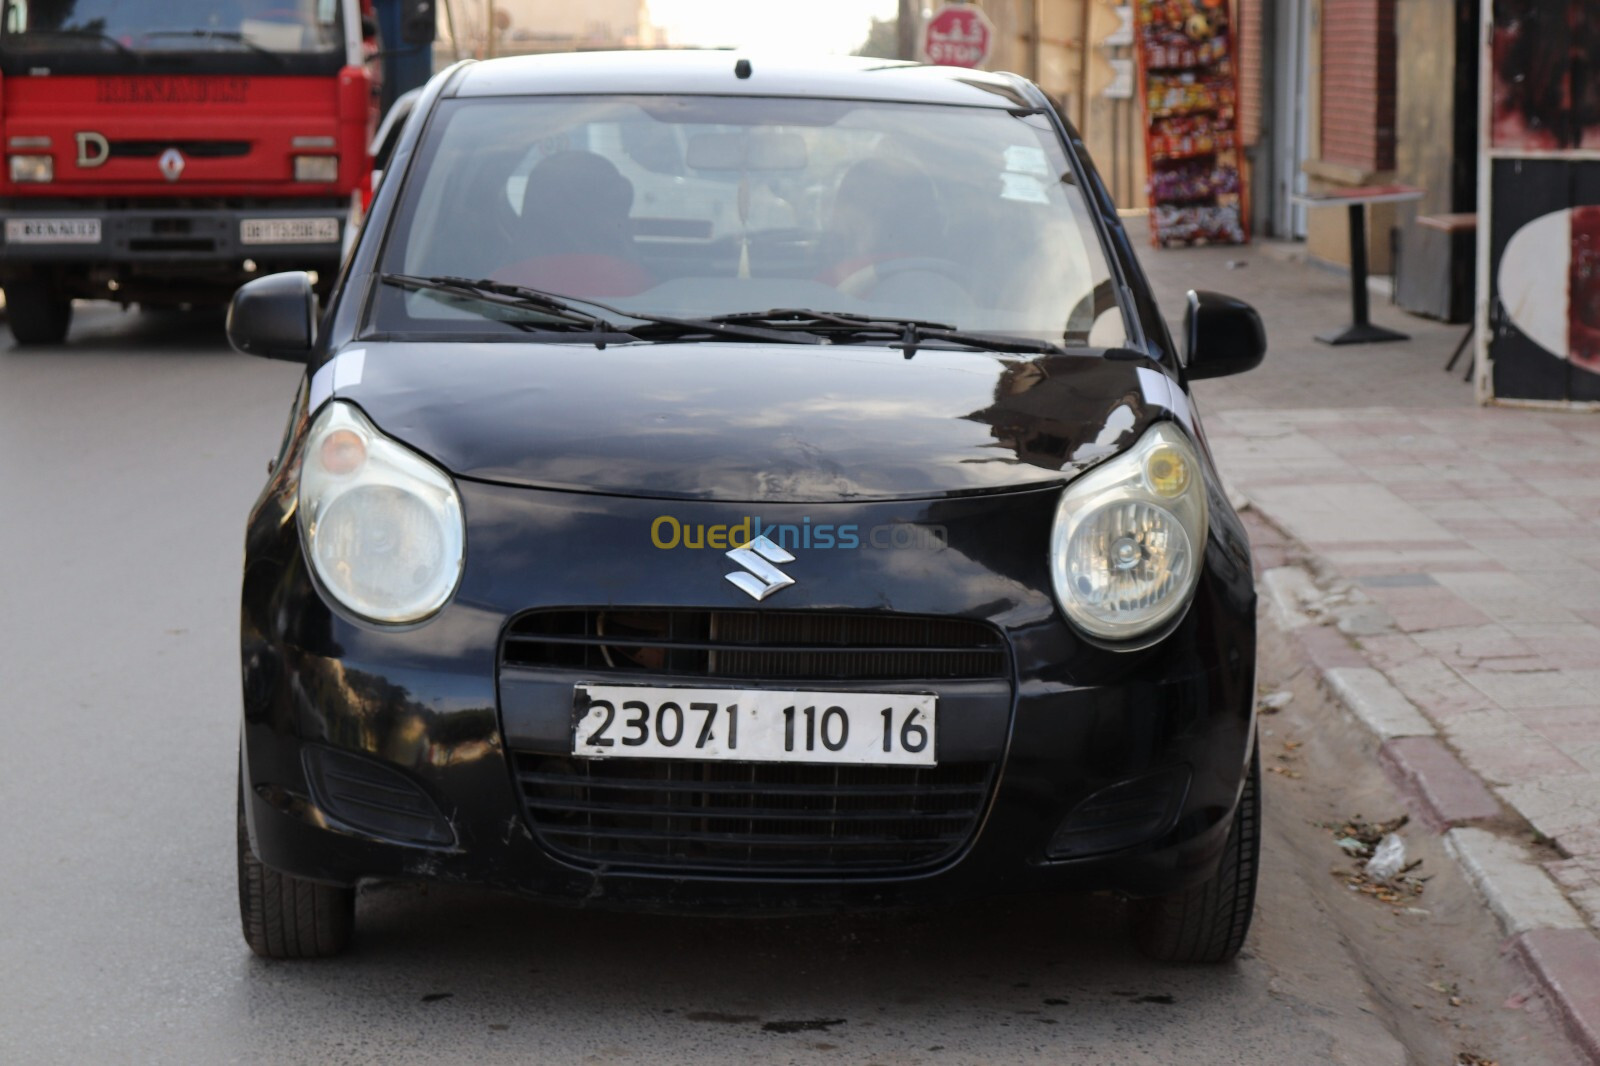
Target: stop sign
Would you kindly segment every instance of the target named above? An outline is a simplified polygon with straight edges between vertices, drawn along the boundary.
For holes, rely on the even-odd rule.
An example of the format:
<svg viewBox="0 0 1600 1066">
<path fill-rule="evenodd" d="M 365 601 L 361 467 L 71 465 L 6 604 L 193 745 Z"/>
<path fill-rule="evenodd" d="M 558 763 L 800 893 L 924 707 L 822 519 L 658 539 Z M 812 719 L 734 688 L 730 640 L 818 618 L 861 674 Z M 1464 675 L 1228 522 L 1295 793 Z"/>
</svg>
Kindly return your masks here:
<svg viewBox="0 0 1600 1066">
<path fill-rule="evenodd" d="M 972 68 L 979 66 L 987 57 L 993 35 L 992 25 L 981 9 L 967 3 L 942 6 L 927 23 L 924 36 L 924 53 L 929 63 Z"/>
</svg>

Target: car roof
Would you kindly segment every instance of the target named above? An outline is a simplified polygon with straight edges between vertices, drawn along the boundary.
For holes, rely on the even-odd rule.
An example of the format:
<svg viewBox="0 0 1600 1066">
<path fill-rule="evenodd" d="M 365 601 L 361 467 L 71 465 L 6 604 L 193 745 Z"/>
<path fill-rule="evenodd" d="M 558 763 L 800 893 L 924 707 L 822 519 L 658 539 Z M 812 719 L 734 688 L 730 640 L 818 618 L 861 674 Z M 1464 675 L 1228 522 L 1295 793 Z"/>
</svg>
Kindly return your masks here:
<svg viewBox="0 0 1600 1066">
<path fill-rule="evenodd" d="M 563 94 L 646 95 L 673 94 L 816 97 L 962 105 L 999 108 L 1036 107 L 1041 101 L 1026 97 L 1022 80 L 1013 76 L 961 68 L 920 65 L 874 58 L 824 55 L 802 58 L 720 50 L 643 50 L 639 51 L 559 53 L 497 59 L 467 65 L 446 94 L 457 97 Z M 750 64 L 749 77 L 738 78 L 734 67 L 745 60 Z"/>
</svg>

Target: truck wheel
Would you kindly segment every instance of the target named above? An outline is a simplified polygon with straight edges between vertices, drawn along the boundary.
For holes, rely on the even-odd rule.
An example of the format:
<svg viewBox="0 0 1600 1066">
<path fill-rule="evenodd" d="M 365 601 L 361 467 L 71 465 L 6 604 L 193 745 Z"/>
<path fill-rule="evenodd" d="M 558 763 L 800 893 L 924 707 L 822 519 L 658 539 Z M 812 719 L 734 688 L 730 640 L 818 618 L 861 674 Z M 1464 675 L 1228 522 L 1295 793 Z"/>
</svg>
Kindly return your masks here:
<svg viewBox="0 0 1600 1066">
<path fill-rule="evenodd" d="M 72 314 L 72 301 L 47 282 L 27 281 L 7 284 L 4 288 L 7 314 L 13 336 L 19 345 L 58 345 L 66 338 Z"/>
<path fill-rule="evenodd" d="M 1218 963 L 1232 960 L 1241 949 L 1252 921 L 1256 890 L 1261 830 L 1259 749 L 1253 757 L 1218 870 L 1212 879 L 1186 890 L 1133 903 L 1132 917 L 1135 939 L 1141 951 L 1149 957 L 1163 962 Z"/>
<path fill-rule="evenodd" d="M 237 847 L 238 881 L 243 935 L 252 951 L 259 956 L 277 959 L 297 959 L 331 957 L 345 951 L 353 933 L 355 889 L 325 885 L 277 872 L 263 865 L 251 851 L 243 804 L 243 788 L 241 779 L 237 807 Z"/>
</svg>

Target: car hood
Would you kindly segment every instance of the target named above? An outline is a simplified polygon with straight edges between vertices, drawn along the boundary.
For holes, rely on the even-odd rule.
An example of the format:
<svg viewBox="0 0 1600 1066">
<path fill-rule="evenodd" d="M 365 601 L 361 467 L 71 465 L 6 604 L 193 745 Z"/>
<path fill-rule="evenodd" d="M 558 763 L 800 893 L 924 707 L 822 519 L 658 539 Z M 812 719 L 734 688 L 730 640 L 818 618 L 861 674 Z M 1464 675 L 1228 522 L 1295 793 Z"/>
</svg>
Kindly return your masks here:
<svg viewBox="0 0 1600 1066">
<path fill-rule="evenodd" d="M 1132 443 L 1152 421 L 1188 410 L 1181 390 L 1156 364 L 1130 351 L 1019 357 L 924 348 L 908 359 L 901 351 L 878 346 L 714 343 L 625 344 L 439 343 L 371 342 L 352 344 L 313 376 L 313 405 L 330 392 L 358 404 L 379 427 L 440 463 L 458 477 L 547 489 L 683 499 L 810 502 L 928 497 L 1023 488 L 1061 482 Z"/>
</svg>

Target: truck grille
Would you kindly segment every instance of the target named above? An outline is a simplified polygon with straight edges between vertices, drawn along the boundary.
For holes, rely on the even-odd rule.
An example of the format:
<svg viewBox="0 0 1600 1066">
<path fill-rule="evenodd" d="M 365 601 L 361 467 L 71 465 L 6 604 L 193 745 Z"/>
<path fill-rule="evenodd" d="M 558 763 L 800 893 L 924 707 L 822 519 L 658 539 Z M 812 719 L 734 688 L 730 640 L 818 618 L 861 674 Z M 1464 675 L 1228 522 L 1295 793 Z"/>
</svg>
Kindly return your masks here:
<svg viewBox="0 0 1600 1066">
<path fill-rule="evenodd" d="M 893 872 L 934 865 L 953 856 L 974 832 L 992 783 L 993 767 L 978 763 L 919 768 L 647 760 L 594 760 L 516 752 L 516 773 L 528 815 L 542 843 L 554 854 L 585 865 L 615 865 L 713 873 L 819 874 Z"/>
<path fill-rule="evenodd" d="M 736 611 L 621 609 L 566 609 L 528 613 L 514 620 L 502 644 L 502 666 L 572 669 L 617 674 L 797 681 L 1006 679 L 1009 675 L 1005 644 L 999 632 L 985 623 L 955 618 L 826 611 Z"/>
<path fill-rule="evenodd" d="M 109 142 L 109 155 L 114 158 L 157 158 L 169 148 L 175 148 L 187 158 L 234 158 L 248 156 L 252 144 L 246 140 L 231 141 L 227 140 L 114 140 Z"/>
</svg>

